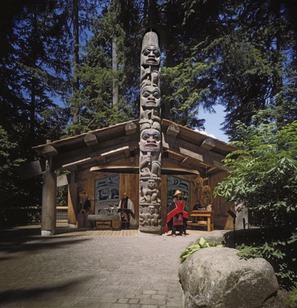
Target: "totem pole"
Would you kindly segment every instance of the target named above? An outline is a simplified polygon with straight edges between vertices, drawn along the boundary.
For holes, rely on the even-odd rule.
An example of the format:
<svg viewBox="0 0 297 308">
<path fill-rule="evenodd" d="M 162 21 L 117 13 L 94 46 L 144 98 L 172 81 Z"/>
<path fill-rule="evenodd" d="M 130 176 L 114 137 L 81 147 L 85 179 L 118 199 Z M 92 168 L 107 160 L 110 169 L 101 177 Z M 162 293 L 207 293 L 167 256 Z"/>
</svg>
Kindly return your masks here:
<svg viewBox="0 0 297 308">
<path fill-rule="evenodd" d="M 141 61 L 141 77 L 140 100 L 140 138 L 139 147 L 140 151 L 139 158 L 139 185 L 140 189 L 139 194 L 140 210 L 139 229 L 144 232 L 159 233 L 161 230 L 161 148 L 161 132 L 160 103 L 161 99 L 160 84 L 160 50 L 158 42 L 158 35 L 154 32 L 150 31 L 145 34 L 142 42 Z"/>
</svg>

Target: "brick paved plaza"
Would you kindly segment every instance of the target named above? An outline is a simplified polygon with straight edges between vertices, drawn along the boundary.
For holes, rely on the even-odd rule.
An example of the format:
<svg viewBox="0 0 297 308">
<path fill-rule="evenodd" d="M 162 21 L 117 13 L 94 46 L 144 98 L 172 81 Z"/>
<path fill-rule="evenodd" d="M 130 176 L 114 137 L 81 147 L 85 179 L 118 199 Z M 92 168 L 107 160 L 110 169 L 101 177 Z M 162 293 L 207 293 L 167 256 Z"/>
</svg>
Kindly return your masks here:
<svg viewBox="0 0 297 308">
<path fill-rule="evenodd" d="M 184 237 L 178 236 L 174 238 L 167 235 L 154 235 L 141 233 L 136 230 L 106 231 L 93 230 L 89 231 L 78 231 L 63 233 L 50 237 L 40 237 L 40 228 L 36 227 L 15 229 L 1 234 L 0 251 L 0 307 L 116 307 L 182 307 L 182 291 L 178 279 L 179 254 L 185 247 L 199 235 L 207 233 L 203 231 L 190 232 L 188 236 Z"/>
</svg>

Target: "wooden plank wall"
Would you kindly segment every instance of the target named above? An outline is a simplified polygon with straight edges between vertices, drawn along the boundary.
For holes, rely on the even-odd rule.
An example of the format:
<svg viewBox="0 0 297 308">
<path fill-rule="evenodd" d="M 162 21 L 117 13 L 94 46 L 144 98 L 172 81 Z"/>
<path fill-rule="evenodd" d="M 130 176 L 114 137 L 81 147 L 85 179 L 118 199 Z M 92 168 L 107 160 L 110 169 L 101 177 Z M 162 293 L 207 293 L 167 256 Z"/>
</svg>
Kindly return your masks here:
<svg viewBox="0 0 297 308">
<path fill-rule="evenodd" d="M 139 211 L 139 185 L 138 174 L 120 174 L 120 179 L 119 190 L 120 198 L 122 197 L 124 192 L 126 192 L 134 205 L 136 217 L 138 217 Z M 91 201 L 92 210 L 94 211 L 95 204 L 94 203 L 95 197 L 94 192 L 95 194 L 95 180 L 115 175 L 115 173 L 106 173 L 104 172 L 92 173 L 87 170 L 79 173 L 77 181 L 78 186 L 78 190 L 85 190 L 88 196 Z"/>
<path fill-rule="evenodd" d="M 233 220 L 229 215 L 227 212 L 228 209 L 234 205 L 226 204 L 224 197 L 217 197 L 213 199 L 213 203 L 214 219 L 215 228 L 230 230 L 233 229 Z M 217 173 L 209 178 L 209 184 L 213 191 L 215 187 L 216 187 L 218 183 L 224 179 L 227 175 L 227 172 L 223 171 Z"/>
<path fill-rule="evenodd" d="M 132 201 L 134 205 L 136 217 L 140 216 L 139 215 L 139 174 L 125 174 L 121 173 L 120 178 L 119 191 L 120 199 L 125 191 Z M 233 227 L 233 221 L 227 212 L 231 205 L 225 205 L 223 197 L 217 197 L 213 199 L 213 207 L 215 228 L 226 229 L 231 230 Z M 115 173 L 92 173 L 87 170 L 79 173 L 77 179 L 77 183 L 78 191 L 82 189 L 86 191 L 91 201 L 92 208 L 94 211 L 94 186 L 95 180 L 113 175 Z M 161 213 L 162 225 L 162 229 L 165 230 L 167 209 L 167 175 L 162 175 L 161 201 L 162 209 Z M 174 175 L 177 177 L 190 182 L 191 185 L 190 212 L 199 199 L 197 187 L 195 184 L 196 175 Z M 221 172 L 209 177 L 209 181 L 208 183 L 212 189 L 226 176 L 226 172 Z"/>
<path fill-rule="evenodd" d="M 136 217 L 139 217 L 139 175 L 137 174 L 120 174 L 120 199 L 122 196 L 125 191 L 133 203 Z"/>
</svg>

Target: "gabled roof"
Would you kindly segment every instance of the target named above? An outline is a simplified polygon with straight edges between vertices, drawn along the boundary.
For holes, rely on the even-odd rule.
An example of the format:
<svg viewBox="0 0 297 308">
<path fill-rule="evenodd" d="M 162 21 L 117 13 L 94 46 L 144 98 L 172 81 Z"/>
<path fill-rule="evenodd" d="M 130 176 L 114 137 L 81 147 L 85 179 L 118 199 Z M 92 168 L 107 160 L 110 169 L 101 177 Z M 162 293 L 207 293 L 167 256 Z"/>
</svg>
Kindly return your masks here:
<svg viewBox="0 0 297 308">
<path fill-rule="evenodd" d="M 138 145 L 140 132 L 138 120 L 133 120 L 104 128 L 98 129 L 82 134 L 33 147 L 33 149 L 41 156 L 52 159 L 52 166 L 54 170 L 63 169 L 72 170 L 92 168 L 92 171 L 129 172 L 134 173 L 138 172 L 138 164 L 139 150 Z M 162 142 L 162 163 L 163 173 L 168 173 L 180 170 L 181 174 L 183 172 L 203 173 L 206 169 L 208 174 L 216 172 L 220 170 L 226 170 L 226 168 L 222 163 L 222 159 L 235 148 L 219 140 L 177 124 L 169 120 L 163 119 L 161 125 L 163 139 Z"/>
</svg>

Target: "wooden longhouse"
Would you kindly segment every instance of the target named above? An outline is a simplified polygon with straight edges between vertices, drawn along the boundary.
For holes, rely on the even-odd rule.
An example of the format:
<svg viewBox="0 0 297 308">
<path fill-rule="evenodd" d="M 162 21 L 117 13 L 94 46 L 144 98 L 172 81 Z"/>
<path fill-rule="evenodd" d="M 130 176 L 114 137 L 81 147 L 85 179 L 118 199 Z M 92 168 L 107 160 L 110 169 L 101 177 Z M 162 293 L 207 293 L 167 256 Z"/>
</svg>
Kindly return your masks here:
<svg viewBox="0 0 297 308">
<path fill-rule="evenodd" d="M 84 190 L 90 198 L 93 210 L 96 214 L 98 206 L 107 205 L 116 205 L 124 192 L 127 192 L 135 207 L 136 217 L 139 217 L 139 151 L 140 129 L 139 119 L 95 130 L 86 133 L 36 146 L 34 150 L 46 161 L 43 186 L 42 223 L 41 230 L 43 235 L 55 234 L 56 218 L 56 198 L 57 174 L 64 170 L 64 179 L 68 179 L 63 183 L 68 186 L 68 223 L 70 227 L 76 226 L 80 208 L 79 201 L 79 191 Z M 172 200 L 172 193 L 174 189 L 182 189 L 185 193 L 185 197 L 190 213 L 197 204 L 206 204 L 211 202 L 214 215 L 214 224 L 215 228 L 231 229 L 233 225 L 230 217 L 227 213 L 228 208 L 223 204 L 223 200 L 219 197 L 212 199 L 210 191 L 225 177 L 228 171 L 222 162 L 226 155 L 236 149 L 226 143 L 180 125 L 165 119 L 161 119 L 162 146 L 161 153 L 162 157 L 161 174 L 161 229 L 163 234 L 165 230 L 167 205 Z M 208 187 L 206 196 L 203 187 Z"/>
</svg>

